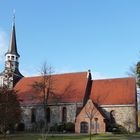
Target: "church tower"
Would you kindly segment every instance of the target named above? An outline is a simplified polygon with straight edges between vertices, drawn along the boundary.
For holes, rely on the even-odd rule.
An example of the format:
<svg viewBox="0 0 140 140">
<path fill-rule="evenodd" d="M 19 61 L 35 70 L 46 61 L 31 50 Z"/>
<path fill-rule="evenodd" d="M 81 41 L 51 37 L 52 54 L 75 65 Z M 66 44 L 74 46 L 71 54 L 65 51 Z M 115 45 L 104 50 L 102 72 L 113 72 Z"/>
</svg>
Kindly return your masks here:
<svg viewBox="0 0 140 140">
<path fill-rule="evenodd" d="M 3 79 L 3 85 L 6 85 L 11 88 L 15 86 L 15 84 L 24 76 L 20 73 L 19 68 L 19 58 L 20 56 L 17 50 L 16 36 L 15 25 L 15 16 L 13 16 L 12 30 L 11 35 L 10 42 L 8 50 L 5 54 L 5 69 L 3 73 L 4 78 Z"/>
</svg>

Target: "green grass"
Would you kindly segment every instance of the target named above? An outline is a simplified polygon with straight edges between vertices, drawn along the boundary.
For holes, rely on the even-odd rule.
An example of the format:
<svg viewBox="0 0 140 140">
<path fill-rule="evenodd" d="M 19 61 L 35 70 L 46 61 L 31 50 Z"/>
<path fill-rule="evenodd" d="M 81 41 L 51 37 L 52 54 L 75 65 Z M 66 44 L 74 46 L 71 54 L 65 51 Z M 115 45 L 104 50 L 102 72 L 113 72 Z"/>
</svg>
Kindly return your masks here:
<svg viewBox="0 0 140 140">
<path fill-rule="evenodd" d="M 101 135 L 96 135 L 92 136 L 92 140 L 140 140 L 140 134 L 126 135 L 119 135 L 107 134 L 103 134 Z M 6 140 L 40 140 L 41 136 L 42 135 L 36 134 L 18 134 L 16 135 L 8 136 Z M 50 136 L 49 135 L 48 140 L 89 140 L 89 137 L 87 136 Z M 0 136 L 0 140 L 5 140 L 1 137 L 3 136 Z"/>
</svg>

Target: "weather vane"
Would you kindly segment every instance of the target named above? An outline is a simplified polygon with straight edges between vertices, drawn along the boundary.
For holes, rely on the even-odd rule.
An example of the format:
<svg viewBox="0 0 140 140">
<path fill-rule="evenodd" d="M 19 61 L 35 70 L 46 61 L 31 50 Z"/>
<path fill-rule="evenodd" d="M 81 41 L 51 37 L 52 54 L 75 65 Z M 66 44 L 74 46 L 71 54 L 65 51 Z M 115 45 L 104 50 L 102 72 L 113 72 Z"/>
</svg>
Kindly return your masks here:
<svg viewBox="0 0 140 140">
<path fill-rule="evenodd" d="M 15 9 L 13 9 L 13 23 L 15 23 Z"/>
</svg>

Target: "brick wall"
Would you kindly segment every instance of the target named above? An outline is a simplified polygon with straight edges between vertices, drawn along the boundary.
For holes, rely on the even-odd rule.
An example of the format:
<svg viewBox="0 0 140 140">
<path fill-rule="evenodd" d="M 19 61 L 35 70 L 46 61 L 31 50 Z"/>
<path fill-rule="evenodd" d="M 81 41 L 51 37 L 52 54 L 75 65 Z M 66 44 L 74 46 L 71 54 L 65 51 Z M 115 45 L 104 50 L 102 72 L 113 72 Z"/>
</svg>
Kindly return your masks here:
<svg viewBox="0 0 140 140">
<path fill-rule="evenodd" d="M 75 127 L 75 131 L 76 133 L 80 133 L 81 131 L 81 125 L 83 122 L 87 123 L 88 131 L 89 134 L 90 130 L 90 125 L 91 127 L 91 133 L 104 133 L 105 131 L 105 126 L 104 117 L 102 115 L 97 109 L 94 105 L 91 100 L 88 100 L 87 104 L 84 107 L 78 115 L 76 119 Z M 96 120 L 95 118 L 99 119 L 97 121 L 97 128 L 95 124 L 96 124 Z M 90 124 L 90 120 L 91 118 L 91 122 Z"/>
</svg>

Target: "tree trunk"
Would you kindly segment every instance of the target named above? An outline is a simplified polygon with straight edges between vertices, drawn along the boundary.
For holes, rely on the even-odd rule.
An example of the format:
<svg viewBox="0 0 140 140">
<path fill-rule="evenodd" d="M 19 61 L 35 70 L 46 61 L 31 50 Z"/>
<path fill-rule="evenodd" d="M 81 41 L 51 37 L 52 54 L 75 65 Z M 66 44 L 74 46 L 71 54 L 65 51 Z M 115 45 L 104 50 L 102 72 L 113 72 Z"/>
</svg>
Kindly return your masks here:
<svg viewBox="0 0 140 140">
<path fill-rule="evenodd" d="M 90 118 L 90 131 L 89 129 L 90 133 L 89 136 L 89 140 L 91 140 L 91 126 L 92 120 Z"/>
</svg>

